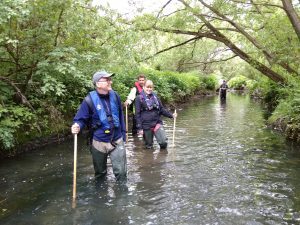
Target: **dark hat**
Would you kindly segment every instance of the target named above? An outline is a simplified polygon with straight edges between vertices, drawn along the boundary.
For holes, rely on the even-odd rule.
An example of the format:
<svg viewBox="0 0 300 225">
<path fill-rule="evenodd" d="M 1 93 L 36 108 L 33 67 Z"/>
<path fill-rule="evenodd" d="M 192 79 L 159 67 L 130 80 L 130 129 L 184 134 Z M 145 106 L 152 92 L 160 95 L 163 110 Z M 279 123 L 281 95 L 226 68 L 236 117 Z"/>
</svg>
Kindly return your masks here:
<svg viewBox="0 0 300 225">
<path fill-rule="evenodd" d="M 109 73 L 105 71 L 99 71 L 97 72 L 93 75 L 93 79 L 91 80 L 93 80 L 93 84 L 97 84 L 95 83 L 97 82 L 102 78 L 110 77 L 116 74 L 112 73 Z"/>
</svg>

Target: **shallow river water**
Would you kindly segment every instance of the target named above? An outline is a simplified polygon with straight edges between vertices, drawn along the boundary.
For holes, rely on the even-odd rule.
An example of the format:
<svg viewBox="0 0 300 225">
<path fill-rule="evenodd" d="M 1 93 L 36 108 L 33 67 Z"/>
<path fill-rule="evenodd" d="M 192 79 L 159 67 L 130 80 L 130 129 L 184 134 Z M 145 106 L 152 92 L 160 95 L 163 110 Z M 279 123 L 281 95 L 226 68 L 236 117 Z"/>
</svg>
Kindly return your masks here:
<svg viewBox="0 0 300 225">
<path fill-rule="evenodd" d="M 1 161 L 0 168 L 0 224 L 62 224 L 169 224 L 245 224 L 249 225 L 270 224 L 300 224 L 300 147 L 291 143 L 287 143 L 281 135 L 265 127 L 264 113 L 259 104 L 252 101 L 246 96 L 229 94 L 225 104 L 221 104 L 217 97 L 206 98 L 195 100 L 177 111 L 179 115 L 176 124 L 175 147 L 169 146 L 168 151 L 160 151 L 157 145 L 154 150 L 144 150 L 142 140 L 129 135 L 129 142 L 126 146 L 128 162 L 128 182 L 124 185 L 116 183 L 110 167 L 106 182 L 96 184 L 93 177 L 93 168 L 88 148 L 84 139 L 79 137 L 77 179 L 77 204 L 74 210 L 71 206 L 72 198 L 73 144 L 72 140 L 18 156 L 17 158 Z M 172 142 L 173 120 L 165 119 L 165 128 L 171 144 Z"/>
</svg>

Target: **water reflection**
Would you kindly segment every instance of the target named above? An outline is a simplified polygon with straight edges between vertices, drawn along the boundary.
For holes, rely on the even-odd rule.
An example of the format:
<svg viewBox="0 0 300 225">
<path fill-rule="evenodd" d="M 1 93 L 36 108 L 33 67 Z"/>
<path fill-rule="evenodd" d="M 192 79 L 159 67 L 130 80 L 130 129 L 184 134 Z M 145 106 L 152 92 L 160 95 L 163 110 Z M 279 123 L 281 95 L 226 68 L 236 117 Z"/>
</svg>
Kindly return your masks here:
<svg viewBox="0 0 300 225">
<path fill-rule="evenodd" d="M 130 224 L 130 221 L 127 215 L 125 206 L 126 207 L 128 203 L 128 188 L 126 184 L 120 184 L 115 182 L 109 181 L 103 181 L 99 182 L 95 182 L 93 188 L 91 185 L 90 190 L 85 190 L 85 194 L 79 197 L 76 208 L 72 212 L 73 224 Z"/>
<path fill-rule="evenodd" d="M 226 99 L 220 99 L 220 104 L 221 108 L 225 109 L 226 107 Z"/>
<path fill-rule="evenodd" d="M 139 200 L 138 201 L 138 205 L 142 207 L 148 211 L 155 211 L 159 210 L 164 205 L 160 204 L 164 197 L 163 189 L 161 188 L 164 184 L 166 174 L 164 172 L 165 162 L 168 152 L 166 151 L 159 151 L 154 152 L 145 152 L 143 158 L 142 156 L 142 161 L 141 165 L 139 169 L 140 180 L 137 184 L 136 189 L 138 196 Z"/>
</svg>

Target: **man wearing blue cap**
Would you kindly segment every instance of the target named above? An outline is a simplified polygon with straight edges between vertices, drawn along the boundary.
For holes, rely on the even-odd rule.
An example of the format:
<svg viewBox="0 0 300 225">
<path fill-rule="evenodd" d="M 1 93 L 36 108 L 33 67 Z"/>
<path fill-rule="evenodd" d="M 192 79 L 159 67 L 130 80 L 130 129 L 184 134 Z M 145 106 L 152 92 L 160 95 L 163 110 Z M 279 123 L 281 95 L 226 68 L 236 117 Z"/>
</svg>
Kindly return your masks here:
<svg viewBox="0 0 300 225">
<path fill-rule="evenodd" d="M 110 74 L 105 71 L 98 71 L 93 76 L 93 82 L 96 88 L 97 89 L 89 93 L 83 101 L 77 113 L 74 118 L 71 130 L 73 134 L 78 134 L 86 125 L 91 125 L 93 131 L 91 144 L 91 151 L 96 178 L 104 178 L 107 172 L 107 157 L 110 156 L 113 172 L 117 180 L 124 180 L 127 174 L 126 153 L 124 145 L 126 134 L 124 119 L 120 97 L 116 92 L 112 90 L 111 85 L 112 84 L 111 77 L 115 74 Z"/>
</svg>

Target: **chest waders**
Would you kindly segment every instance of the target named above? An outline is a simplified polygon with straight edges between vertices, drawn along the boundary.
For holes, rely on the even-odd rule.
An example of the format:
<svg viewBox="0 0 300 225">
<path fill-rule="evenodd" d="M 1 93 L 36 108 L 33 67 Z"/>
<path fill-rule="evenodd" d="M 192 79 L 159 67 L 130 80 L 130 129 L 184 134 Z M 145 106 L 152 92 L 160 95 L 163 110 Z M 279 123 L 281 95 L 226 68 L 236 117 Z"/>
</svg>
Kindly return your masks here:
<svg viewBox="0 0 300 225">
<path fill-rule="evenodd" d="M 221 85 L 220 88 L 220 96 L 221 100 L 225 100 L 226 98 L 227 87 L 224 85 L 225 86 Z"/>
<path fill-rule="evenodd" d="M 107 159 L 109 154 L 111 160 L 113 172 L 116 178 L 116 180 L 121 181 L 126 180 L 127 172 L 127 165 L 126 152 L 123 140 L 120 138 L 115 142 L 115 146 L 113 146 L 109 143 L 100 142 L 100 145 L 106 146 L 106 149 L 104 147 L 104 150 L 109 149 L 112 149 L 106 153 L 100 151 L 94 147 L 94 145 L 91 146 L 90 150 L 92 155 L 94 168 L 95 172 L 95 177 L 97 181 L 100 181 L 104 179 L 106 174 L 107 174 Z"/>
<path fill-rule="evenodd" d="M 166 149 L 168 144 L 167 141 L 169 139 L 167 139 L 165 131 L 162 125 L 160 124 L 158 124 L 154 127 L 156 128 L 146 129 L 148 130 L 143 130 L 144 134 L 144 139 L 145 145 L 147 149 L 151 149 L 153 146 L 153 138 L 155 137 L 158 144 L 159 144 L 161 150 L 162 149 Z"/>
</svg>

